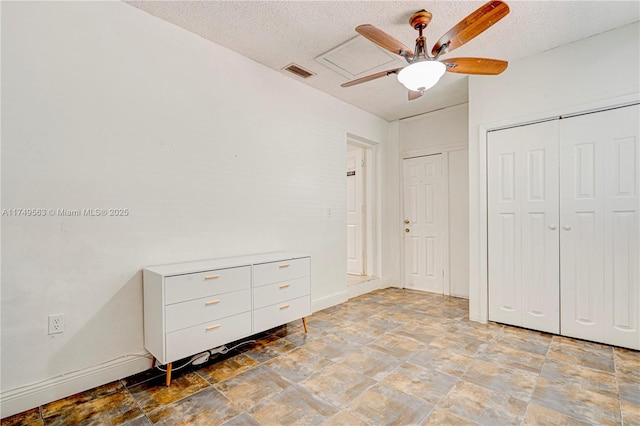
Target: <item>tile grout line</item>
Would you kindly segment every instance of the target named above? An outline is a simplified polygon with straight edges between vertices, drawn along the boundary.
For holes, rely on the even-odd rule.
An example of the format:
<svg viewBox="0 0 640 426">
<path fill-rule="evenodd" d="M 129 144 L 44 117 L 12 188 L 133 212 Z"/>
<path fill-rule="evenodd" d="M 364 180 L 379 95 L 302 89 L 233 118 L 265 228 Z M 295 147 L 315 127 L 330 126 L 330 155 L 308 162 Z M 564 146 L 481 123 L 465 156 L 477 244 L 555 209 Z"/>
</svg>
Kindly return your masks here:
<svg viewBox="0 0 640 426">
<path fill-rule="evenodd" d="M 554 338 L 553 334 L 547 345 L 547 349 L 545 353 L 543 362 L 539 372 L 538 371 L 536 381 L 532 392 L 529 400 L 527 404 L 523 418 L 520 424 L 523 425 L 530 407 L 533 401 L 536 391 L 538 387 L 539 381 L 542 376 L 542 372 L 547 362 L 547 357 L 551 347 Z"/>
<path fill-rule="evenodd" d="M 615 353 L 613 352 L 614 348 L 611 346 L 609 346 L 613 355 L 614 361 L 614 375 L 616 382 L 616 388 L 618 391 L 617 399 L 619 403 L 619 414 L 622 419 L 622 414 L 619 400 L 620 401 L 618 385 L 617 374 L 615 374 Z M 546 355 L 545 356 L 545 365 L 547 362 L 547 356 L 550 351 L 554 341 L 556 341 L 567 337 L 563 336 L 554 334 Z M 606 373 L 606 371 L 586 366 L 580 366 L 583 368 L 597 372 Z M 567 417 L 582 422 L 586 421 L 578 418 L 571 414 L 561 413 Z M 555 383 L 564 384 L 564 383 L 554 380 L 554 379 L 545 377 L 540 374 L 540 377 Z M 597 394 L 602 396 L 602 394 L 589 389 L 589 392 Z M 566 385 L 575 387 L 576 385 L 569 383 Z M 554 411 L 557 411 L 552 409 L 540 405 L 544 408 Z M 584 343 L 591 343 L 593 342 L 584 341 Z M 536 382 L 536 389 L 538 385 Z M 544 363 L 543 366 L 544 369 Z"/>
<path fill-rule="evenodd" d="M 620 390 L 618 374 L 618 366 L 616 352 L 615 348 L 612 348 L 613 356 L 614 367 L 614 371 L 616 386 L 618 403 L 618 407 L 620 416 L 621 425 L 624 426 L 625 423 L 622 408 L 622 402 L 620 394 Z"/>
<path fill-rule="evenodd" d="M 130 391 L 128 387 L 125 384 L 123 379 L 120 379 L 120 382 L 123 386 L 125 390 L 129 395 L 132 399 L 142 414 L 142 416 L 146 418 L 152 424 L 153 424 L 145 412 L 142 408 L 139 402 L 135 397 Z"/>
</svg>

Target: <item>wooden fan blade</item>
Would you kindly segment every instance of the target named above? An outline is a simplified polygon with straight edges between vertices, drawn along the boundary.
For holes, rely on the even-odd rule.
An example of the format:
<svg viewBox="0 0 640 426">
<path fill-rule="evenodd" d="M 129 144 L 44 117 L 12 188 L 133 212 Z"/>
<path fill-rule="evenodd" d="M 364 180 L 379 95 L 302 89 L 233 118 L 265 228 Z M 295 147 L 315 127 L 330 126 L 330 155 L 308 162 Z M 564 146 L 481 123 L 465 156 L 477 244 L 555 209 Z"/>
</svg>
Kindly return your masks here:
<svg viewBox="0 0 640 426">
<path fill-rule="evenodd" d="M 413 52 L 407 47 L 399 41 L 385 32 L 370 24 L 364 24 L 356 27 L 356 32 L 357 32 L 364 37 L 391 52 L 402 56 L 402 52 L 406 52 L 406 55 L 413 56 Z"/>
<path fill-rule="evenodd" d="M 507 61 L 493 59 L 464 57 L 462 58 L 452 58 L 441 61 L 447 66 L 446 71 L 456 73 L 480 75 L 496 75 L 501 73 L 509 66 Z"/>
<path fill-rule="evenodd" d="M 486 30 L 508 14 L 510 10 L 507 4 L 501 1 L 496 0 L 487 3 L 465 18 L 439 39 L 432 49 L 432 54 L 436 55 L 442 47 L 442 53 L 449 52 L 461 46 L 474 38 Z"/>
<path fill-rule="evenodd" d="M 415 91 L 409 90 L 408 93 L 408 99 L 409 101 L 417 99 L 421 97 L 422 96 L 422 92 Z"/>
<path fill-rule="evenodd" d="M 376 73 L 341 84 L 341 87 L 348 87 L 373 80 L 378 78 L 397 73 L 401 68 L 395 68 L 397 69 L 392 69 Z"/>
</svg>

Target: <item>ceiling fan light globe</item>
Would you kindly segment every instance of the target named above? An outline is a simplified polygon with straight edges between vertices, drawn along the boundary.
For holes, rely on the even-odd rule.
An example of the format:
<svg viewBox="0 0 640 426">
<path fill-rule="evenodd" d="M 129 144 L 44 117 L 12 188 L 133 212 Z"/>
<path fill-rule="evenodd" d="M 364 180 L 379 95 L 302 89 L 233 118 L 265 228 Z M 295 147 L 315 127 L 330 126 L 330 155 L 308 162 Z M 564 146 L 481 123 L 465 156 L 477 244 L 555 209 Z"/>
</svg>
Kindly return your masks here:
<svg viewBox="0 0 640 426">
<path fill-rule="evenodd" d="M 435 85 L 446 71 L 446 66 L 442 63 L 438 61 L 421 61 L 409 65 L 401 70 L 397 75 L 398 81 L 404 85 L 408 89 L 412 91 L 421 92 L 427 90 Z"/>
</svg>

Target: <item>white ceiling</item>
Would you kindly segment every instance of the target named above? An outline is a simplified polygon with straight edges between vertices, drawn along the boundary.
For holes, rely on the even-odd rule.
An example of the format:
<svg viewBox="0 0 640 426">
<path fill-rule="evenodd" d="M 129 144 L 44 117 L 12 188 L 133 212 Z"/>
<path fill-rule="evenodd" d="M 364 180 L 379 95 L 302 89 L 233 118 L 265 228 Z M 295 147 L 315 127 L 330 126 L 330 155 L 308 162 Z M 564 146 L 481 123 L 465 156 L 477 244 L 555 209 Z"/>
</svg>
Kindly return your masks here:
<svg viewBox="0 0 640 426">
<path fill-rule="evenodd" d="M 353 29 L 363 23 L 373 24 L 413 49 L 417 32 L 407 23 L 411 14 L 422 9 L 430 11 L 434 17 L 425 32 L 429 49 L 441 36 L 486 1 L 210 1 L 125 1 L 133 6 L 246 56 L 277 71 L 294 62 L 317 75 L 305 80 L 291 77 L 389 121 L 468 102 L 467 76 L 446 73 L 439 83 L 417 100 L 407 101 L 407 92 L 393 75 L 349 88 L 340 88 L 349 78 L 314 59 L 359 35 Z M 472 41 L 445 57 L 485 57 L 512 61 L 560 46 L 640 20 L 640 3 L 636 1 L 530 1 L 507 0 L 511 10 L 509 15 Z"/>
</svg>

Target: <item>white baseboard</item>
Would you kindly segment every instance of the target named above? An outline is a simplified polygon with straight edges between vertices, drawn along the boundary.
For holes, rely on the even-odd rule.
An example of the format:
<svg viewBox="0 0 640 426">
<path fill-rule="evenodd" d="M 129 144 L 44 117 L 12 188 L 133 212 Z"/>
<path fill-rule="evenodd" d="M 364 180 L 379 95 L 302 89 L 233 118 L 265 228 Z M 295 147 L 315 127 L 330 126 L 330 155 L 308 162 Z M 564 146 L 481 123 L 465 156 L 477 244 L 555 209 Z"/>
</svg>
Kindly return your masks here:
<svg viewBox="0 0 640 426">
<path fill-rule="evenodd" d="M 312 301 L 312 312 L 316 312 L 339 304 L 344 302 L 348 300 L 348 294 L 347 290 L 346 290 L 318 299 Z"/>
<path fill-rule="evenodd" d="M 401 283 L 399 279 L 385 279 L 383 283 L 383 287 L 380 288 L 384 288 L 392 287 L 396 288 L 401 288 L 399 289 L 405 288 Z"/>
<path fill-rule="evenodd" d="M 348 299 L 350 299 L 370 292 L 379 289 L 388 287 L 385 285 L 383 286 L 384 281 L 380 279 L 376 278 L 371 280 L 355 284 L 351 284 L 347 286 Z"/>
<path fill-rule="evenodd" d="M 56 377 L 32 384 L 0 392 L 0 418 L 4 418 L 77 393 L 127 377 L 145 370 L 151 368 L 151 361 L 146 354 L 127 356 L 99 365 Z"/>
</svg>

